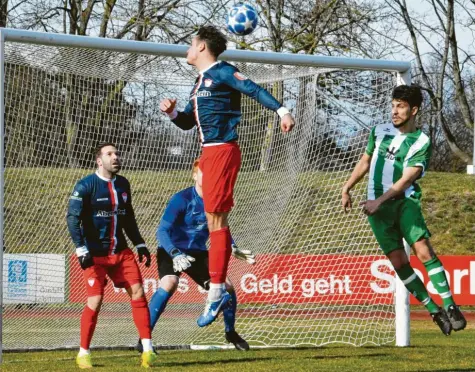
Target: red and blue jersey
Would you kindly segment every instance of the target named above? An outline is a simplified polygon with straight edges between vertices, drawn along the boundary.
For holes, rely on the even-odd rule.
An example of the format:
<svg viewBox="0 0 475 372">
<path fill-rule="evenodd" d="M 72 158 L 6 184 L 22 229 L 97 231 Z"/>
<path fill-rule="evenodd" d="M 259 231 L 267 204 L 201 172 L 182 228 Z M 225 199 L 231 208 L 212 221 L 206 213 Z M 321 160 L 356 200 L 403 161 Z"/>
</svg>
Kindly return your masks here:
<svg viewBox="0 0 475 372">
<path fill-rule="evenodd" d="M 270 110 L 276 111 L 283 106 L 266 90 L 240 73 L 236 67 L 224 61 L 215 63 L 205 70 L 200 72 L 189 98 L 189 102 L 183 111 L 171 114 L 172 121 L 180 128 L 187 130 L 197 127 L 200 140 L 203 145 L 229 142 L 238 140 L 236 128 L 241 118 L 241 93 L 254 99 Z"/>
<path fill-rule="evenodd" d="M 128 247 L 124 231 L 136 247 L 145 246 L 144 241 L 140 234 L 132 205 L 131 189 L 128 180 L 124 177 L 117 175 L 111 180 L 101 177 L 97 172 L 84 178 L 77 182 L 71 195 L 69 201 L 67 217 L 68 230 L 77 249 L 86 246 L 92 256 L 104 256 L 113 255 Z"/>
</svg>

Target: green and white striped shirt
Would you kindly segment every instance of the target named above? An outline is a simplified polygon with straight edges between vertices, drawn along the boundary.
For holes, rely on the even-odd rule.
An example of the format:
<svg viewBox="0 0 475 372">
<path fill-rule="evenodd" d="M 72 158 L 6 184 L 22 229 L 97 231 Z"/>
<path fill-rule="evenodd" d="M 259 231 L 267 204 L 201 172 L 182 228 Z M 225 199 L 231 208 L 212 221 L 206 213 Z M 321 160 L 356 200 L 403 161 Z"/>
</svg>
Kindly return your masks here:
<svg viewBox="0 0 475 372">
<path fill-rule="evenodd" d="M 410 167 L 422 167 L 422 177 L 429 163 L 431 152 L 431 145 L 429 137 L 419 129 L 411 133 L 402 133 L 391 124 L 376 125 L 371 131 L 366 151 L 368 155 L 372 156 L 368 184 L 368 200 L 375 200 L 391 188 L 402 176 L 404 169 Z M 421 189 L 415 181 L 405 192 L 405 197 L 413 196 L 419 198 L 421 197 Z"/>
</svg>

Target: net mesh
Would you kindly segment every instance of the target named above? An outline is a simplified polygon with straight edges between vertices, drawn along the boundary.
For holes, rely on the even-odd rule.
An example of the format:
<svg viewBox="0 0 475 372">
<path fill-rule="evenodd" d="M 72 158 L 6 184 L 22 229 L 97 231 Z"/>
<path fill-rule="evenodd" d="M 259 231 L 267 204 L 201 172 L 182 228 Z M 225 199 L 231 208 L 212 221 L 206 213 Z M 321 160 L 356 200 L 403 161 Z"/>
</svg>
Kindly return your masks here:
<svg viewBox="0 0 475 372">
<path fill-rule="evenodd" d="M 79 343 L 79 318 L 85 302 L 84 283 L 66 226 L 65 215 L 69 196 L 75 183 L 95 169 L 91 149 L 100 141 L 115 141 L 124 158 L 123 175 L 130 179 L 139 228 L 149 247 L 156 247 L 155 232 L 167 201 L 176 192 L 192 184 L 190 166 L 201 150 L 195 130 L 181 131 L 159 112 L 159 99 L 175 96 L 183 109 L 197 73 L 179 59 L 103 51 L 6 43 L 5 138 L 4 329 L 4 349 L 77 347 Z M 238 295 L 237 331 L 252 344 L 276 346 L 313 345 L 341 342 L 356 345 L 389 343 L 394 340 L 394 310 L 392 293 L 368 292 L 370 267 L 380 253 L 364 218 L 359 213 L 343 214 L 340 204 L 341 187 L 363 151 L 370 127 L 388 120 L 390 91 L 395 84 L 394 73 L 375 71 L 355 71 L 247 63 L 236 63 L 243 73 L 265 87 L 292 111 L 297 123 L 293 133 L 281 134 L 279 117 L 245 96 L 243 100 L 243 116 L 239 131 L 243 162 L 236 189 L 236 205 L 230 217 L 232 234 L 238 246 L 257 253 L 257 263 L 251 266 L 233 259 L 228 270 Z M 157 324 L 153 335 L 155 343 L 162 345 L 224 345 L 222 318 L 203 330 L 196 326 L 196 319 L 203 307 L 205 294 L 184 275 L 177 292 Z M 92 345 L 109 347 L 134 344 L 137 338 L 127 295 L 109 285 Z M 159 285 L 155 262 L 152 268 L 143 271 L 145 289 L 148 298 Z M 355 203 L 365 195 L 361 184 L 354 192 Z"/>
</svg>

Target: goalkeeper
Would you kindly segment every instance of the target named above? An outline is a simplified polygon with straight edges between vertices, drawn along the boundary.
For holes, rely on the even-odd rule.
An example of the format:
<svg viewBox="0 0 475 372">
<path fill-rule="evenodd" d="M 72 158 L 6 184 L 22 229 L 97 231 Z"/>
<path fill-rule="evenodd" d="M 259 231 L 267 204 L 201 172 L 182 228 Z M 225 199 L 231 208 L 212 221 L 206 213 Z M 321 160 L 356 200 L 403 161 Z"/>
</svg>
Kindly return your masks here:
<svg viewBox="0 0 475 372">
<path fill-rule="evenodd" d="M 165 210 L 156 233 L 159 246 L 157 253 L 157 263 L 160 281 L 160 286 L 151 298 L 149 305 L 151 324 L 152 330 L 166 306 L 178 286 L 180 274 L 184 272 L 199 285 L 209 291 L 210 277 L 208 267 L 208 252 L 206 244 L 209 238 L 209 233 L 202 196 L 202 173 L 199 167 L 199 160 L 196 160 L 193 165 L 192 176 L 195 182 L 195 186 L 184 189 L 172 196 Z M 223 306 L 223 314 L 225 329 L 225 337 L 228 342 L 233 344 L 237 350 L 249 350 L 249 345 L 235 330 L 235 319 L 237 304 L 237 298 L 231 281 L 226 277 L 226 291 L 231 295 L 231 300 Z M 236 258 L 247 261 L 250 265 L 255 263 L 254 256 L 251 251 L 237 249 L 233 241 L 232 248 L 232 253 Z M 140 341 L 136 348 L 141 352 L 142 348 Z"/>
<path fill-rule="evenodd" d="M 420 204 L 421 190 L 416 181 L 424 175 L 431 155 L 431 145 L 429 137 L 416 127 L 415 119 L 420 109 L 423 99 L 420 87 L 403 85 L 395 88 L 392 97 L 392 124 L 382 124 L 372 128 L 366 150 L 349 179 L 342 189 L 342 205 L 345 210 L 353 205 L 349 191 L 369 172 L 367 200 L 361 203 L 378 243 L 409 292 L 415 296 L 428 310 L 433 320 L 445 335 L 464 329 L 466 325 L 466 321 L 459 307 L 455 304 L 443 266 L 429 242 L 430 234 L 423 217 Z M 403 239 L 410 245 L 419 260 L 424 264 L 431 282 L 443 301 L 443 308 L 439 307 L 432 299 L 422 281 L 414 271 L 404 250 Z"/>
</svg>

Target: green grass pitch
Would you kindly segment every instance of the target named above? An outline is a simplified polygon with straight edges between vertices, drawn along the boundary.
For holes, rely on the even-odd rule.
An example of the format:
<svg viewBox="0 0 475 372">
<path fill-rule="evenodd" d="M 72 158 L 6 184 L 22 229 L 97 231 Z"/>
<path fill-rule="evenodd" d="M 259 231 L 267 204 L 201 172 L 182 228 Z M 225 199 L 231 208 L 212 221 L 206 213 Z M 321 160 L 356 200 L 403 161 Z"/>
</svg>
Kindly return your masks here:
<svg viewBox="0 0 475 372">
<path fill-rule="evenodd" d="M 393 346 L 371 347 L 362 347 L 358 348 L 346 345 L 333 345 L 316 348 L 257 349 L 246 352 L 240 352 L 232 350 L 194 351 L 160 351 L 160 362 L 154 369 L 162 371 L 222 371 L 226 369 L 243 372 L 250 371 L 334 371 L 342 372 L 369 371 L 445 371 L 475 371 L 475 325 L 470 322 L 467 329 L 447 337 L 442 335 L 435 325 L 425 320 L 414 320 L 411 325 L 412 333 L 411 346 L 407 348 L 400 348 Z M 77 350 L 71 351 L 16 353 L 5 353 L 2 371 L 69 371 L 77 369 L 74 360 Z M 133 351 L 96 351 L 93 355 L 94 370 L 107 371 L 139 371 L 139 355 Z"/>
</svg>

